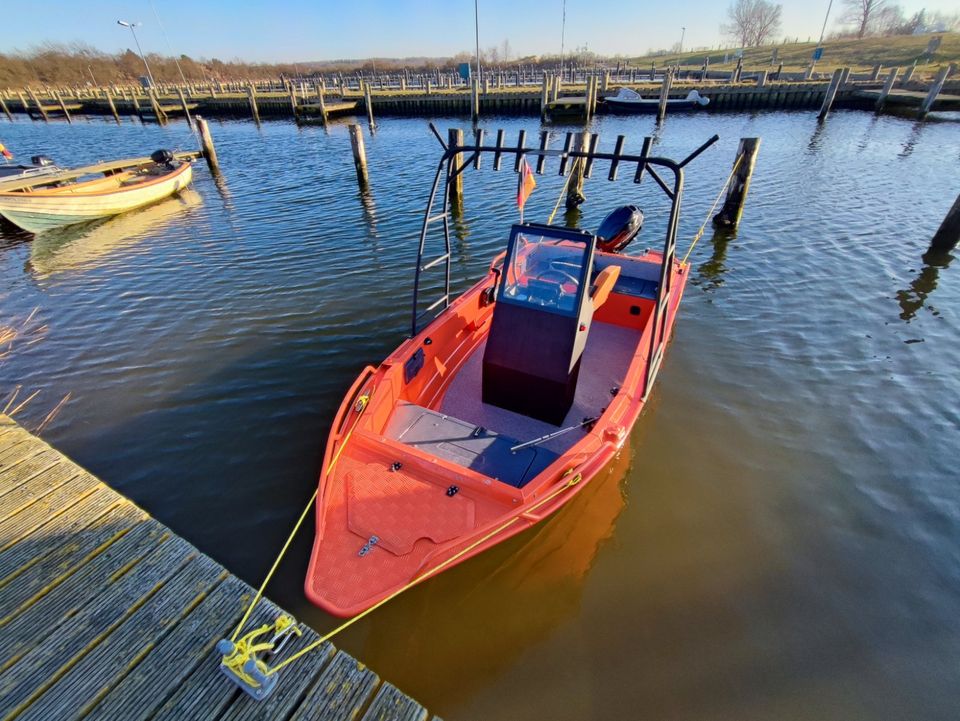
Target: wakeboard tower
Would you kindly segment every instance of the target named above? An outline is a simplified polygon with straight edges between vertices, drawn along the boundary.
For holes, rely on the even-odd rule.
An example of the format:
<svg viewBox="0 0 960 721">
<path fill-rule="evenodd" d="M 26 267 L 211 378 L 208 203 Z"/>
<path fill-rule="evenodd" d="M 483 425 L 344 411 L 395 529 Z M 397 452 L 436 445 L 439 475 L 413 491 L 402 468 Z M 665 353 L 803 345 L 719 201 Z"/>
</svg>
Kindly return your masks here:
<svg viewBox="0 0 960 721">
<path fill-rule="evenodd" d="M 415 273 L 410 337 L 377 367 L 366 367 L 346 394 L 330 432 L 320 476 L 316 510 L 316 535 L 305 583 L 307 598 L 328 612 L 345 617 L 357 615 L 545 519 L 571 500 L 618 453 L 648 399 L 662 362 L 689 270 L 675 255 L 685 166 L 719 139 L 716 135 L 680 162 L 650 155 L 651 138 L 645 138 L 639 155 L 623 153 L 625 138 L 619 135 L 613 152 L 598 152 L 596 141 L 578 151 L 569 132 L 562 149 L 550 149 L 550 132 L 542 131 L 539 147 L 526 147 L 523 130 L 515 147 L 506 147 L 501 129 L 494 145 L 485 145 L 481 129 L 470 146 L 447 144 L 430 124 L 443 149 L 431 189 L 420 234 Z M 476 284 L 454 300 L 451 296 L 450 183 L 489 153 L 498 171 L 505 155 L 514 161 L 520 204 L 531 157 L 541 175 L 548 159 L 557 158 L 561 176 L 571 172 L 575 163 L 588 178 L 596 161 L 609 162 L 608 180 L 614 181 L 624 167 L 635 184 L 650 177 L 670 203 L 663 248 L 628 256 L 620 253 L 641 228 L 643 214 L 634 206 L 622 206 L 609 215 L 597 233 L 529 222 L 514 223 L 506 234 L 506 247 Z M 443 271 L 439 298 L 420 298 L 429 271 Z M 443 238 L 437 255 L 425 258 L 429 238 Z"/>
</svg>

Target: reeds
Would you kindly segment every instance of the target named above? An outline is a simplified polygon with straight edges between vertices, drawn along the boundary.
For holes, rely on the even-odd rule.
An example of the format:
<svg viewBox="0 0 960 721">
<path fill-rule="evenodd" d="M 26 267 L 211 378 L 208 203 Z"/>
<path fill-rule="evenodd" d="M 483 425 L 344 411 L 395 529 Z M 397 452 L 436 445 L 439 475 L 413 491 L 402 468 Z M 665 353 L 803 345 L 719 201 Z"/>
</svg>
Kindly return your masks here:
<svg viewBox="0 0 960 721">
<path fill-rule="evenodd" d="M 0 324 L 0 365 L 18 351 L 35 344 L 44 339 L 49 328 L 46 324 L 38 324 L 33 322 L 40 308 L 35 308 L 22 322 L 11 324 Z M 2 413 L 12 418 L 27 407 L 40 394 L 38 389 L 21 400 L 22 384 L 18 384 L 6 397 Z M 46 428 L 56 417 L 69 400 L 72 394 L 68 392 L 33 431 L 36 435 Z"/>
</svg>

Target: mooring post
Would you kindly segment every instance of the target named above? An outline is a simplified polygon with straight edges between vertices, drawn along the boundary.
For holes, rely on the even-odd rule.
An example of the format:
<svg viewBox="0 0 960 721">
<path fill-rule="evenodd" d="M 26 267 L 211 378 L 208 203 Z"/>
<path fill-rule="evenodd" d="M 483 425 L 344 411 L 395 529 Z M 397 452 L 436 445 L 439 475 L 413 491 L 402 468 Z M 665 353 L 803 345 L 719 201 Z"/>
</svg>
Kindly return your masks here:
<svg viewBox="0 0 960 721">
<path fill-rule="evenodd" d="M 350 138 L 353 157 L 359 185 L 362 192 L 366 190 L 369 182 L 364 140 L 361 126 L 358 124 L 352 124 L 348 127 Z"/>
<path fill-rule="evenodd" d="M 188 124 L 192 122 L 188 103 L 181 87 L 177 85 L 177 93 Z"/>
<path fill-rule="evenodd" d="M 875 112 L 880 113 L 884 106 L 887 97 L 896 81 L 899 70 L 899 68 L 892 68 L 889 73 L 875 105 Z"/>
<path fill-rule="evenodd" d="M 928 252 L 937 253 L 941 253 L 949 251 L 956 247 L 960 238 L 960 196 L 958 196 L 940 226 L 933 238 Z"/>
<path fill-rule="evenodd" d="M 33 89 L 31 88 L 27 88 L 27 92 L 33 102 L 36 106 L 43 120 L 46 122 L 48 121 L 48 117 L 44 108 Z"/>
<path fill-rule="evenodd" d="M 298 104 L 296 92 L 296 87 L 294 83 L 290 81 L 289 86 L 289 97 L 292 114 L 295 120 L 297 119 L 299 114 L 298 109 Z"/>
<path fill-rule="evenodd" d="M 456 175 L 449 184 L 449 203 L 454 206 L 462 204 L 463 194 L 463 172 Z M 463 130 L 452 128 L 448 130 L 448 147 L 462 147 L 463 143 Z M 462 153 L 457 153 L 450 161 L 452 169 L 459 169 L 463 161 Z"/>
<path fill-rule="evenodd" d="M 578 157 L 572 164 L 571 175 L 567 189 L 565 204 L 567 209 L 573 209 L 579 207 L 585 200 L 583 189 L 586 160 Z M 584 131 L 575 133 L 573 147 L 575 151 L 588 152 L 590 143 L 591 133 Z"/>
<path fill-rule="evenodd" d="M 479 118 L 479 82 L 476 77 L 472 77 L 471 80 L 470 95 L 471 117 L 474 122 Z"/>
<path fill-rule="evenodd" d="M 250 83 L 247 88 L 248 100 L 249 105 L 253 119 L 258 126 L 260 123 L 260 117 L 256 94 L 256 90 L 254 84 Z"/>
<path fill-rule="evenodd" d="M 746 198 L 760 145 L 760 138 L 741 138 L 734 164 L 735 169 L 734 176 L 730 182 L 724 204 L 721 210 L 712 220 L 715 226 L 730 228 L 736 228 L 742 215 L 744 203 Z"/>
<path fill-rule="evenodd" d="M 743 62 L 743 57 L 738 58 L 736 67 L 734 73 L 734 83 L 740 83 L 742 74 Z"/>
<path fill-rule="evenodd" d="M 931 109 L 944 84 L 950 70 L 949 65 L 940 69 L 927 95 L 922 104 L 918 114 L 918 119 L 923 119 Z"/>
<path fill-rule="evenodd" d="M 120 118 L 114 102 L 110 88 L 106 89 L 105 94 L 108 104 L 110 110 L 117 124 L 121 124 Z"/>
<path fill-rule="evenodd" d="M 552 89 L 551 94 L 553 103 L 558 101 L 561 88 L 562 80 L 562 76 L 555 74 L 551 75 L 552 81 Z"/>
<path fill-rule="evenodd" d="M 881 64 L 875 64 L 872 69 L 871 74 L 869 78 L 870 81 L 874 82 L 878 80 L 882 68 Z"/>
<path fill-rule="evenodd" d="M 317 95 L 322 123 L 325 127 L 328 123 L 328 117 L 325 104 L 323 79 L 321 78 L 320 82 L 317 85 Z"/>
<path fill-rule="evenodd" d="M 818 121 L 822 122 L 826 117 L 830 110 L 840 84 L 843 73 L 843 69 L 839 68 L 835 70 L 825 95 L 823 103 L 818 116 Z"/>
<path fill-rule="evenodd" d="M 540 111 L 541 118 L 545 117 L 548 101 L 549 103 L 549 89 L 548 76 L 544 72 L 542 80 Z"/>
<path fill-rule="evenodd" d="M 200 137 L 201 147 L 202 153 L 213 175 L 219 175 L 220 168 L 213 140 L 206 120 L 198 114 L 195 118 Z"/>
<path fill-rule="evenodd" d="M 844 67 L 839 83 L 838 87 L 838 91 L 843 90 L 848 82 L 851 72 L 851 67 Z"/>
<path fill-rule="evenodd" d="M 766 84 L 768 72 L 767 70 L 762 70 L 758 72 L 757 81 L 757 89 L 763 88 Z"/>
<path fill-rule="evenodd" d="M 3 111 L 7 118 L 12 122 L 13 118 L 11 113 L 8 108 L 2 96 L 0 96 L 0 107 Z"/>
<path fill-rule="evenodd" d="M 371 132 L 376 129 L 374 118 L 372 96 L 369 84 L 365 83 L 364 86 L 364 103 L 369 125 Z"/>
<path fill-rule="evenodd" d="M 658 108 L 657 121 L 658 123 L 662 123 L 665 117 L 670 88 L 672 83 L 672 74 L 670 70 L 666 70 L 663 77 Z"/>
</svg>

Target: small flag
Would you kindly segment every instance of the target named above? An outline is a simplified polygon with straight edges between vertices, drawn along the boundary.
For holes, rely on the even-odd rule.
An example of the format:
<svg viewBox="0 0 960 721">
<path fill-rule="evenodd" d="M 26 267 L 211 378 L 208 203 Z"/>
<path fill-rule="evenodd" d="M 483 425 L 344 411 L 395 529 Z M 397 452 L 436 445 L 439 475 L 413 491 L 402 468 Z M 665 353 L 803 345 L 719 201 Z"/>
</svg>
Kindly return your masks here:
<svg viewBox="0 0 960 721">
<path fill-rule="evenodd" d="M 521 180 L 517 198 L 518 207 L 522 210 L 527 199 L 536 186 L 536 183 L 532 169 L 525 157 L 521 166 Z"/>
<path fill-rule="evenodd" d="M 8 160 L 12 160 L 14 156 L 1 142 L 0 144 L 0 154 L 2 154 L 4 158 Z"/>
</svg>

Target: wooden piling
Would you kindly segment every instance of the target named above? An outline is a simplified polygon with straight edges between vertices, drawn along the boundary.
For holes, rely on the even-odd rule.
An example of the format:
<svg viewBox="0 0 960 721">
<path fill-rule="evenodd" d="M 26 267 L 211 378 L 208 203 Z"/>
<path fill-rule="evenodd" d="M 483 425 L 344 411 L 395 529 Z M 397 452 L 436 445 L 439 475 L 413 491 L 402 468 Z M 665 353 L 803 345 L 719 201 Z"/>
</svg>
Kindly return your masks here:
<svg viewBox="0 0 960 721">
<path fill-rule="evenodd" d="M 353 157 L 358 181 L 361 191 L 366 191 L 369 182 L 364 140 L 361 125 L 352 123 L 349 127 L 349 132 Z"/>
<path fill-rule="evenodd" d="M 881 64 L 875 64 L 872 69 L 870 74 L 869 80 L 874 82 L 878 80 L 882 68 Z"/>
<path fill-rule="evenodd" d="M 547 74 L 545 72 L 542 79 L 541 97 L 540 110 L 541 118 L 545 116 L 547 105 L 549 101 L 549 82 Z"/>
<path fill-rule="evenodd" d="M 672 83 L 672 73 L 670 70 L 666 70 L 662 82 L 657 117 L 657 122 L 662 123 L 665 117 L 670 88 Z"/>
<path fill-rule="evenodd" d="M 768 72 L 767 70 L 762 70 L 758 73 L 757 80 L 757 88 L 763 88 L 766 84 Z"/>
<path fill-rule="evenodd" d="M 188 104 L 186 98 L 182 89 L 178 85 L 177 89 L 177 93 L 187 122 L 189 125 L 191 122 L 191 116 Z"/>
<path fill-rule="evenodd" d="M 821 122 L 825 119 L 831 108 L 837 93 L 844 70 L 839 68 L 835 71 L 826 92 L 817 120 Z"/>
<path fill-rule="evenodd" d="M 0 107 L 8 119 L 12 122 L 13 118 L 11 113 L 8 108 L 2 96 L 0 96 Z"/>
<path fill-rule="evenodd" d="M 219 164 L 213 140 L 206 120 L 199 115 L 196 115 L 196 124 L 199 131 L 200 138 L 203 155 L 207 162 L 211 173 L 215 175 L 219 175 Z"/>
<path fill-rule="evenodd" d="M 470 98 L 471 117 L 475 122 L 479 117 L 479 80 L 475 77 L 471 77 Z"/>
<path fill-rule="evenodd" d="M 947 252 L 956 247 L 960 238 L 960 196 L 958 196 L 940 226 L 933 238 L 928 252 L 935 253 L 942 253 Z"/>
<path fill-rule="evenodd" d="M 583 190 L 586 163 L 584 159 L 578 158 L 572 163 L 570 179 L 568 183 L 565 204 L 567 209 L 573 209 L 578 207 L 586 200 Z M 590 144 L 591 132 L 584 131 L 575 134 L 573 147 L 576 151 L 587 152 Z"/>
<path fill-rule="evenodd" d="M 737 156 L 734 162 L 735 171 L 729 185 L 725 201 L 721 210 L 713 219 L 714 225 L 719 227 L 736 228 L 740 221 L 760 145 L 760 138 L 741 138 L 738 149 Z"/>
<path fill-rule="evenodd" d="M 295 120 L 299 114 L 298 109 L 298 103 L 296 93 L 296 89 L 295 84 L 291 82 L 289 86 L 289 96 L 292 114 Z"/>
<path fill-rule="evenodd" d="M 451 205 L 457 205 L 462 204 L 463 196 L 463 173 L 458 173 L 449 184 L 449 201 Z M 463 130 L 452 128 L 448 130 L 448 147 L 459 147 L 463 145 Z M 451 160 L 451 165 L 454 169 L 458 169 L 462 165 L 463 161 L 462 153 L 457 153 Z"/>
<path fill-rule="evenodd" d="M 375 129 L 375 124 L 371 91 L 369 85 L 370 84 L 364 84 L 364 103 L 369 125 L 371 131 Z"/>
<path fill-rule="evenodd" d="M 900 68 L 892 68 L 889 73 L 875 105 L 875 110 L 878 114 L 882 111 L 887 97 L 895 82 Z"/>
<path fill-rule="evenodd" d="M 108 88 L 105 92 L 106 99 L 110 110 L 117 124 L 122 124 L 112 96 L 111 90 Z"/>
<path fill-rule="evenodd" d="M 901 87 L 905 86 L 911 79 L 916 67 L 916 61 L 909 67 L 908 67 L 901 80 Z"/>
<path fill-rule="evenodd" d="M 36 107 L 43 120 L 46 122 L 48 121 L 48 117 L 44 107 L 43 106 L 35 93 L 32 88 L 28 88 L 27 92 Z"/>
<path fill-rule="evenodd" d="M 255 86 L 252 83 L 247 86 L 248 101 L 252 117 L 256 124 L 260 125 L 260 117 L 256 94 Z"/>
<path fill-rule="evenodd" d="M 321 122 L 325 127 L 328 123 L 328 117 L 325 103 L 324 92 L 324 84 L 321 77 L 321 81 L 317 85 L 317 96 L 321 118 Z"/>
<path fill-rule="evenodd" d="M 950 66 L 945 66 L 940 69 L 927 95 L 922 104 L 918 114 L 918 119 L 923 119 L 932 107 L 945 82 L 950 70 Z"/>
</svg>

